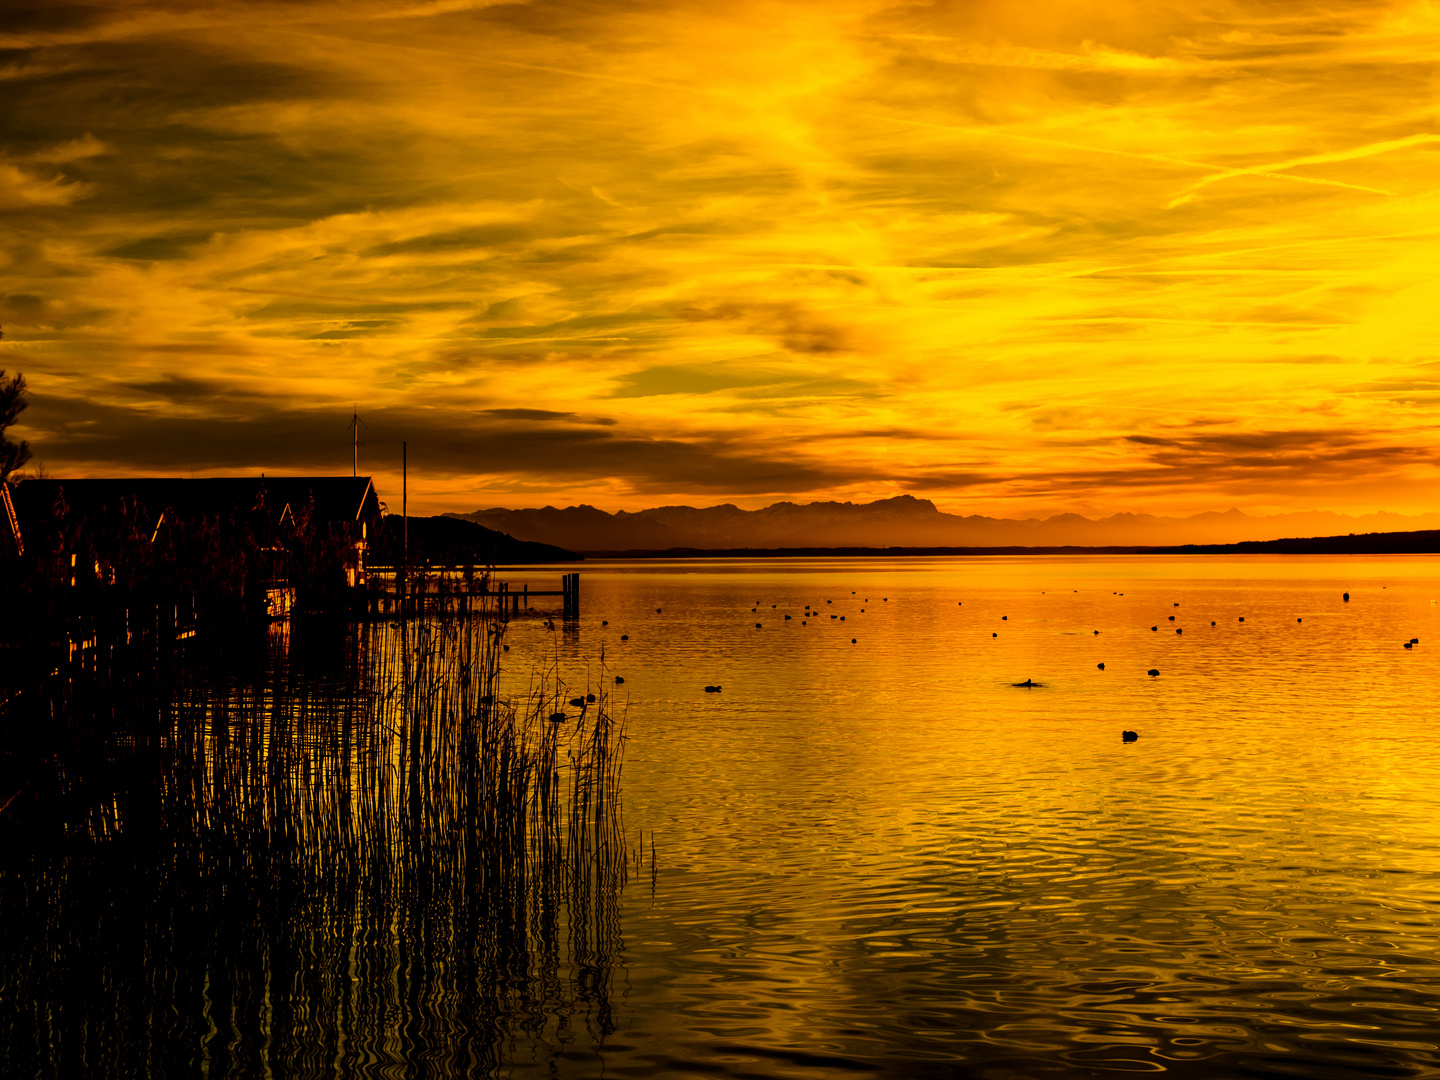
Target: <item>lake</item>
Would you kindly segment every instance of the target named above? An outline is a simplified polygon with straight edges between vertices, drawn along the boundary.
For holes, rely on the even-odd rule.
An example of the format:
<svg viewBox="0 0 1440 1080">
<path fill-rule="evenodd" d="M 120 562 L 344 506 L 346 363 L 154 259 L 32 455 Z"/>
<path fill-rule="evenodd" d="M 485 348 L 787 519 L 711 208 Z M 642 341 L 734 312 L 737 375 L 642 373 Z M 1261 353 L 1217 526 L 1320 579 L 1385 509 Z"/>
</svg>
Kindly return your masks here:
<svg viewBox="0 0 1440 1080">
<path fill-rule="evenodd" d="M 530 614 L 507 625 L 501 689 L 521 695 L 552 667 L 576 695 L 608 687 L 627 722 L 623 812 L 630 876 L 582 944 L 483 971 L 451 963 L 456 929 L 379 917 L 341 947 L 324 917 L 298 935 L 257 929 L 253 1018 L 215 1021 L 210 985 L 230 955 L 209 936 L 202 958 L 146 957 L 148 994 L 189 1021 L 153 1014 L 172 1034 L 147 1042 L 151 1075 L 397 1076 L 1080 1077 L 1159 1071 L 1182 1077 L 1440 1076 L 1440 666 L 1440 561 L 1423 557 L 1091 557 L 592 562 L 582 567 L 584 615 L 572 625 Z M 25 1075 L 59 1075 L 124 1053 L 50 1018 L 43 1052 L 12 1054 Z M 12 1033 L 34 1022 L 18 1000 L 10 950 L 0 957 L 0 994 Z M 502 968 L 519 996 L 486 1007 L 482 1040 L 471 992 Z M 67 910 L 60 890 L 20 923 L 64 938 Z M 499 576 L 549 589 L 558 570 L 532 567 Z M 356 991 L 323 987 L 340 964 Z M 146 1041 L 122 1023 L 106 1039 Z M 170 1048 L 186 1067 L 155 1065 Z"/>
</svg>

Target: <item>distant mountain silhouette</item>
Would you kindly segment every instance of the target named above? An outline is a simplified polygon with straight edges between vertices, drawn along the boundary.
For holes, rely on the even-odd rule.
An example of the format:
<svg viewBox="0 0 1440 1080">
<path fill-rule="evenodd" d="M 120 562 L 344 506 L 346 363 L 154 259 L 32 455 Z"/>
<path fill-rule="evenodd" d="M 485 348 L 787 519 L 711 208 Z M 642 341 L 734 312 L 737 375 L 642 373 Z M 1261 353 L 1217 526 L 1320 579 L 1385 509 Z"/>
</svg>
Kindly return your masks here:
<svg viewBox="0 0 1440 1080">
<path fill-rule="evenodd" d="M 409 517 L 408 522 L 408 557 L 411 565 L 456 566 L 471 565 L 482 568 L 487 565 L 572 561 L 584 558 L 576 552 L 542 542 L 518 540 L 509 535 L 468 521 L 447 516 Z M 405 518 L 390 514 L 381 520 L 371 540 L 371 559 L 378 565 L 399 563 L 404 545 Z"/>
<path fill-rule="evenodd" d="M 1234 509 L 1179 518 L 1123 513 L 1097 520 L 1070 513 L 1042 519 L 1002 519 L 975 515 L 961 516 L 940 512 L 931 501 L 906 495 L 865 504 L 845 502 L 779 503 L 751 512 L 729 504 L 704 508 L 673 506 L 611 514 L 588 505 L 531 509 L 487 509 L 450 517 L 470 521 L 515 537 L 590 553 L 683 548 L 707 550 L 747 548 L 1155 546 L 1208 545 L 1354 533 L 1393 532 L 1440 528 L 1440 514 L 1406 515 L 1387 513 L 1351 517 L 1333 512 L 1311 512 L 1255 517 Z"/>
</svg>

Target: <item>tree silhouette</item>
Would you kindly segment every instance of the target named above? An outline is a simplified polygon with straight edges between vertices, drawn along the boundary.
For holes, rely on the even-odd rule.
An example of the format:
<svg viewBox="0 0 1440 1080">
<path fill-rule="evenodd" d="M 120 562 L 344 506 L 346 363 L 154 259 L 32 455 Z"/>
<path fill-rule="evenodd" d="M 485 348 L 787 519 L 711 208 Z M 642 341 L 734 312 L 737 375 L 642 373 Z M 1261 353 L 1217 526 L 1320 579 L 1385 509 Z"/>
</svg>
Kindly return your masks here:
<svg viewBox="0 0 1440 1080">
<path fill-rule="evenodd" d="M 19 414 L 29 405 L 25 398 L 26 386 L 24 376 L 19 373 L 8 379 L 4 370 L 0 368 L 0 481 L 6 480 L 12 472 L 22 467 L 32 457 L 28 442 L 21 440 L 17 443 L 6 437 L 5 431 L 16 422 Z"/>
</svg>

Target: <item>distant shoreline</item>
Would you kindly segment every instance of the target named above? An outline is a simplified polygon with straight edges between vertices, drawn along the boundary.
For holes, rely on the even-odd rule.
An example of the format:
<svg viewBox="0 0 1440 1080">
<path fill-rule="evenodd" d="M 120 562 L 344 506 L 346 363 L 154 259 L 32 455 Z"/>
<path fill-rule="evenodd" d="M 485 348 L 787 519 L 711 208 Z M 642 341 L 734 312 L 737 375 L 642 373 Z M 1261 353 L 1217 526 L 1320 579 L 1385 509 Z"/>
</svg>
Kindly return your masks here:
<svg viewBox="0 0 1440 1080">
<path fill-rule="evenodd" d="M 1149 555 L 1274 554 L 1371 555 L 1394 554 L 1440 554 L 1440 529 L 1409 532 L 1381 533 L 1239 542 L 1230 544 L 1063 546 L 920 547 L 828 547 L 704 549 L 688 548 L 617 550 L 583 550 L 585 560 L 845 557 L 1003 556 L 1028 555 Z"/>
</svg>

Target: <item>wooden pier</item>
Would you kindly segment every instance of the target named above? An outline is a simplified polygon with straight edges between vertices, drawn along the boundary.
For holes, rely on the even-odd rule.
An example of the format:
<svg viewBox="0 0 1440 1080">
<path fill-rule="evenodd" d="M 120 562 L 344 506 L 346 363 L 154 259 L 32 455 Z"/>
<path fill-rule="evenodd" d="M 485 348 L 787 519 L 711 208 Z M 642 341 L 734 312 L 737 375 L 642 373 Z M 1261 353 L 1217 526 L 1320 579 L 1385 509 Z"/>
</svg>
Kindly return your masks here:
<svg viewBox="0 0 1440 1080">
<path fill-rule="evenodd" d="M 569 573 L 561 576 L 562 588 L 558 591 L 530 590 L 528 583 L 516 589 L 509 582 L 495 582 L 492 590 L 479 592 L 475 595 L 492 595 L 499 598 L 499 610 L 508 615 L 517 615 L 530 610 L 530 597 L 551 597 L 560 596 L 562 600 L 562 618 L 579 618 L 580 608 L 580 573 Z"/>
<path fill-rule="evenodd" d="M 532 610 L 532 599 L 561 597 L 561 617 L 567 620 L 580 618 L 580 574 L 575 572 L 562 575 L 560 590 L 531 589 L 528 582 L 520 585 L 494 579 L 471 569 L 452 567 L 411 568 L 403 573 L 392 567 L 373 567 L 368 571 L 364 605 L 366 617 L 413 617 L 430 613 L 488 614 L 507 620 Z"/>
</svg>

